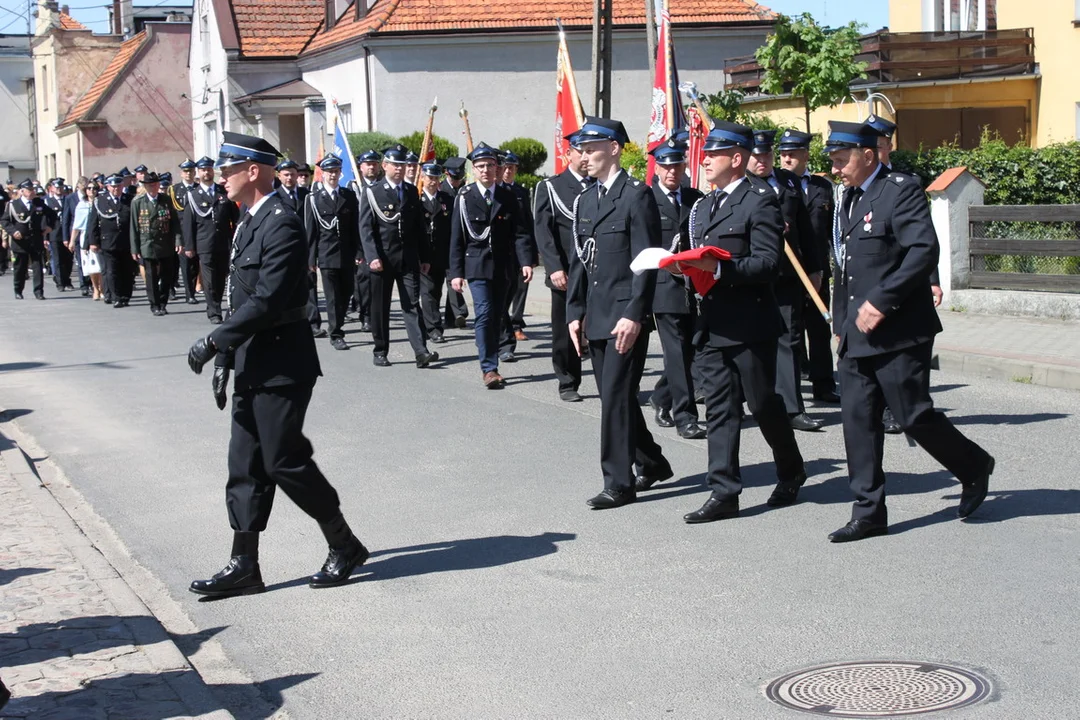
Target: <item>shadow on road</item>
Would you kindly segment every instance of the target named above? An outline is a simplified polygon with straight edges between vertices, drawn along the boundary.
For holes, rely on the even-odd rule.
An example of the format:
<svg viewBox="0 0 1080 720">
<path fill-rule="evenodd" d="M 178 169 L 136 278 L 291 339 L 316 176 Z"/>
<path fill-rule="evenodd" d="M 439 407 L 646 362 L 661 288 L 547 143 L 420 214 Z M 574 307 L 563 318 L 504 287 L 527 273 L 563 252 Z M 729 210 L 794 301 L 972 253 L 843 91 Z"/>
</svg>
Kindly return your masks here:
<svg viewBox="0 0 1080 720">
<path fill-rule="evenodd" d="M 986 414 L 949 417 L 954 425 L 973 425 L 977 424 L 992 425 L 1022 425 L 1064 419 L 1071 416 L 1066 413 L 1035 413 L 1031 414 L 1017 414 L 1013 415 L 999 414 Z"/>
<path fill-rule="evenodd" d="M 532 559 L 557 552 L 557 543 L 576 539 L 576 534 L 547 532 L 534 536 L 517 536 L 507 535 L 431 543 L 377 551 L 372 553 L 371 557 L 380 559 L 363 567 L 371 575 L 364 580 L 385 580 L 434 573 L 489 568 Z"/>
<path fill-rule="evenodd" d="M 0 363 L 0 373 L 32 369 L 40 368 L 50 364 L 48 363 L 33 361 L 26 361 L 24 362 Z"/>
<path fill-rule="evenodd" d="M 48 363 L 30 362 L 24 362 L 0 364 L 0 373 L 20 371 L 31 372 L 48 372 L 86 368 L 98 368 L 122 370 L 131 369 L 131 366 L 124 363 L 130 363 L 177 358 L 186 358 L 186 352 L 180 353 L 102 361 L 61 365 L 52 365 Z"/>
<path fill-rule="evenodd" d="M 20 568 L 0 569 L 0 586 L 5 585 L 21 577 L 49 572 L 52 570 L 49 568 L 24 567 Z"/>
</svg>

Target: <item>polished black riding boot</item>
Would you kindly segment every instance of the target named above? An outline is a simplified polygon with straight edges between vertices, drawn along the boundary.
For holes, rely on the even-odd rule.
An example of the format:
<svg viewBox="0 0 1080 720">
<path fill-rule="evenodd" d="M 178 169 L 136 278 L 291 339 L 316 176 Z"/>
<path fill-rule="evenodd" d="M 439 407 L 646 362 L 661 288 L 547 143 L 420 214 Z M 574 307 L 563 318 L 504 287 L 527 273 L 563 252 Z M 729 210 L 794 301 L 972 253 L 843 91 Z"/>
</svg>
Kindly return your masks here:
<svg viewBox="0 0 1080 720">
<path fill-rule="evenodd" d="M 208 580 L 198 580 L 191 583 L 190 591 L 197 594 L 219 598 L 260 593 L 265 590 L 258 561 L 259 532 L 235 532 L 232 549 L 232 556 L 227 566 Z"/>
<path fill-rule="evenodd" d="M 353 534 L 343 516 L 339 514 L 336 518 L 327 523 L 320 523 L 320 527 L 330 547 L 328 556 L 321 570 L 309 579 L 309 586 L 313 588 L 324 588 L 342 584 L 348 581 L 353 570 L 367 560 L 369 552 Z"/>
</svg>

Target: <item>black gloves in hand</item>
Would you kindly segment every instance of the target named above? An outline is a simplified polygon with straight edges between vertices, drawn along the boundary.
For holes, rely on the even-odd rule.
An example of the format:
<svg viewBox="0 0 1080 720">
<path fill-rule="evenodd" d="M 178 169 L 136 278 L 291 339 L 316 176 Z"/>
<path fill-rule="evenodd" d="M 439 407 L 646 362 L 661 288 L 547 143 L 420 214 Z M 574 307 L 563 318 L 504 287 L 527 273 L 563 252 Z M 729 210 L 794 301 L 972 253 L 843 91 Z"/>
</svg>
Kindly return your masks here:
<svg viewBox="0 0 1080 720">
<path fill-rule="evenodd" d="M 225 366 L 215 366 L 212 382 L 212 387 L 216 403 L 219 410 L 224 410 L 227 403 L 227 394 L 230 375 L 230 369 Z"/>
<path fill-rule="evenodd" d="M 189 350 L 188 357 L 189 366 L 195 374 L 201 374 L 204 365 L 212 359 L 218 351 L 209 336 L 195 342 Z"/>
</svg>

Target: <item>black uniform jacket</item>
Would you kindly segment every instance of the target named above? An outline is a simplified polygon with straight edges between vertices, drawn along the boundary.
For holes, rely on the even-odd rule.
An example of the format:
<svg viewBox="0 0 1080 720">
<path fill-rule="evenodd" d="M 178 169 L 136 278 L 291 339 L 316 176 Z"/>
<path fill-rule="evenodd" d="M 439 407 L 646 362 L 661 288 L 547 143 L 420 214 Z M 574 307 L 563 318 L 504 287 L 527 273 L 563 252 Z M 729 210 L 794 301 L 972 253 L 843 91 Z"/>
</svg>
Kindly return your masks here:
<svg viewBox="0 0 1080 720">
<path fill-rule="evenodd" d="M 832 277 L 830 260 L 832 253 L 833 223 L 835 204 L 835 186 L 826 178 L 811 174 L 808 178 L 807 192 L 804 196 L 818 258 L 818 265 L 824 280 Z"/>
<path fill-rule="evenodd" d="M 904 173 L 891 173 L 882 166 L 847 218 L 841 215 L 842 238 L 844 243 L 844 265 L 837 270 L 834 294 L 834 333 L 840 337 L 839 356 L 865 357 L 894 351 L 929 341 L 942 329 L 933 302 L 929 279 L 938 262 L 939 246 L 924 193 L 916 180 Z M 855 323 L 859 308 L 866 300 L 887 317 L 868 335 L 860 332 Z"/>
<path fill-rule="evenodd" d="M 194 186 L 187 194 L 185 205 L 181 219 L 182 232 L 185 251 L 195 252 L 200 255 L 228 255 L 239 214 L 238 206 L 228 199 L 224 186 L 214 184 L 208 193 L 201 185 Z"/>
<path fill-rule="evenodd" d="M 668 191 L 657 181 L 652 187 L 652 192 L 659 210 L 661 223 L 661 245 L 672 252 L 679 252 L 690 248 L 687 227 L 690 212 L 695 201 L 702 197 L 701 191 L 688 187 L 680 187 L 680 210 L 676 210 L 668 195 Z M 658 272 L 652 308 L 653 313 L 691 314 L 696 309 L 696 300 L 682 277 L 678 277 L 665 270 Z"/>
<path fill-rule="evenodd" d="M 16 196 L 10 200 L 0 222 L 9 236 L 11 251 L 17 253 L 43 253 L 46 227 L 53 228 L 59 224 L 59 219 L 55 212 L 47 206 L 41 198 L 34 198 L 28 201 Z M 21 239 L 15 239 L 14 232 L 21 233 Z"/>
<path fill-rule="evenodd" d="M 530 238 L 529 249 L 530 253 L 528 265 L 533 267 L 539 264 L 539 259 L 534 228 L 534 220 L 532 212 L 532 200 L 528 188 L 515 182 L 504 186 L 511 190 L 517 199 L 519 209 L 523 219 L 522 222 Z"/>
<path fill-rule="evenodd" d="M 298 384 L 313 384 L 322 371 L 306 312 L 310 286 L 306 262 L 308 252 L 302 224 L 296 214 L 284 207 L 276 194 L 271 194 L 254 215 L 243 216 L 236 238 L 236 254 L 232 261 L 230 284 L 231 315 L 211 333 L 211 338 L 220 351 L 232 354 L 235 371 L 235 391 L 239 393 L 256 388 Z"/>
<path fill-rule="evenodd" d="M 55 196 L 48 195 L 44 198 L 46 206 L 53 212 L 58 221 L 51 223 L 51 230 L 48 239 L 53 245 L 53 252 L 57 252 L 57 245 L 66 243 L 69 238 L 64 236 L 62 225 L 63 199 Z"/>
<path fill-rule="evenodd" d="M 629 267 L 631 262 L 643 249 L 661 245 L 660 215 L 650 187 L 621 171 L 602 200 L 596 187 L 583 192 L 577 202 L 577 244 L 583 247 L 589 238 L 595 238 L 595 254 L 590 268 L 577 256 L 576 247 L 571 260 L 567 300 L 567 322 L 584 321 L 585 337 L 591 340 L 608 340 L 619 319 L 624 318 L 641 323 L 650 314 L 656 282 L 656 271 L 647 271 L 635 276 Z"/>
<path fill-rule="evenodd" d="M 309 266 L 330 269 L 347 269 L 354 266 L 359 246 L 358 228 L 359 218 L 358 198 L 350 189 L 338 187 L 332 199 L 326 186 L 319 183 L 308 195 L 304 203 L 304 219 L 302 223 L 307 235 L 309 254 Z"/>
<path fill-rule="evenodd" d="M 453 196 L 439 189 L 430 199 L 425 193 L 420 197 L 424 210 L 424 220 L 426 224 L 427 242 L 427 252 L 432 272 L 445 272 L 449 266 L 451 223 L 451 215 L 454 205 Z"/>
<path fill-rule="evenodd" d="M 733 259 L 720 261 L 721 276 L 699 304 L 698 343 L 724 347 L 763 342 L 778 339 L 782 328 L 781 316 L 772 287 L 777 277 L 782 249 L 783 220 L 777 196 L 768 185 L 745 180 L 739 183 L 710 220 L 711 195 L 699 202 L 693 222 L 694 246 L 712 245 L 729 251 Z"/>
<path fill-rule="evenodd" d="M 454 187 L 445 177 L 440 184 L 439 190 L 448 193 L 451 197 L 455 197 L 461 188 L 465 187 L 464 184 L 457 188 Z"/>
<path fill-rule="evenodd" d="M 302 222 L 304 219 L 304 203 L 309 192 L 308 188 L 298 186 L 293 189 L 296 195 L 296 201 L 294 201 L 288 190 L 283 186 L 279 186 L 276 191 L 280 198 L 283 206 L 297 214 Z"/>
<path fill-rule="evenodd" d="M 776 167 L 773 176 L 777 184 L 776 194 L 781 207 L 784 224 L 784 238 L 793 250 L 804 270 L 808 275 L 820 270 L 820 255 L 814 241 L 813 229 L 799 178 L 788 171 Z M 781 244 L 779 277 L 799 281 L 794 269 Z M 750 177 L 756 183 L 764 183 L 772 188 L 767 178 Z"/>
<path fill-rule="evenodd" d="M 575 254 L 573 234 L 573 213 L 574 201 L 582 191 L 582 184 L 568 169 L 557 175 L 544 180 L 536 186 L 533 210 L 535 240 L 548 277 L 555 272 L 562 271 L 569 274 L 571 257 Z M 546 284 L 551 288 L 551 282 L 547 279 Z"/>
<path fill-rule="evenodd" d="M 531 236 L 513 191 L 498 184 L 493 186 L 493 201 L 491 206 L 487 205 L 476 182 L 462 187 L 455 199 L 451 220 L 450 278 L 489 279 L 505 277 L 512 268 L 531 264 Z M 491 232 L 486 239 L 474 239 L 468 229 L 480 236 L 490 225 Z M 463 225 L 463 215 L 469 226 Z"/>
<path fill-rule="evenodd" d="M 130 252 L 130 208 L 131 200 L 123 193 L 116 199 L 107 191 L 98 195 L 91 207 L 87 221 L 87 235 L 90 244 L 98 246 L 102 251 L 111 253 Z"/>
<path fill-rule="evenodd" d="M 377 258 L 385 265 L 398 271 L 418 271 L 420 263 L 427 263 L 427 247 L 423 208 L 415 186 L 406 182 L 401 182 L 402 200 L 399 200 L 398 193 L 388 181 L 383 180 L 360 190 L 359 234 L 364 257 L 369 264 Z M 401 217 L 389 222 L 380 219 L 380 214 L 386 218 Z"/>
</svg>

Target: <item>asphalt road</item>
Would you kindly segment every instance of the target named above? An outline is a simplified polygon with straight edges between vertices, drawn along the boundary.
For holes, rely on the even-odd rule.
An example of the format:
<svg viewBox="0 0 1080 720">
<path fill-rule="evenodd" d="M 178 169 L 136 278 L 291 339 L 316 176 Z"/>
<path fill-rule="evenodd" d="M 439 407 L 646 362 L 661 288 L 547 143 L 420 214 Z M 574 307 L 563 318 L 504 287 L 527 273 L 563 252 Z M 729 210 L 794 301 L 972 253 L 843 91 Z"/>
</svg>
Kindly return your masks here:
<svg viewBox="0 0 1080 720">
<path fill-rule="evenodd" d="M 848 520 L 850 499 L 837 409 L 811 409 L 830 423 L 823 433 L 797 435 L 812 477 L 797 506 L 773 511 L 763 506 L 774 478 L 768 450 L 754 425 L 745 428 L 743 518 L 690 527 L 680 517 L 704 501 L 705 444 L 654 428 L 679 477 L 626 509 L 593 513 L 583 502 L 602 487 L 598 467 L 599 408 L 591 382 L 586 403 L 570 405 L 558 401 L 541 317 L 521 348 L 524 361 L 503 368 L 510 386 L 500 393 L 483 390 L 470 334 L 450 331 L 452 342 L 437 349 L 447 361 L 423 372 L 414 368 L 401 324 L 395 322 L 390 369 L 372 367 L 369 338 L 348 325 L 351 352 L 336 352 L 319 340 L 324 374 L 315 391 L 306 426 L 320 465 L 339 491 L 347 518 L 374 554 L 355 583 L 335 590 L 310 591 L 302 579 L 319 568 L 327 550 L 316 525 L 281 496 L 262 545 L 263 571 L 270 593 L 209 604 L 186 592 L 190 580 L 211 575 L 228 560 L 230 536 L 224 505 L 228 416 L 214 407 L 207 376 L 191 375 L 183 358 L 190 343 L 209 328 L 201 308 L 175 305 L 169 317 L 152 318 L 144 302 L 121 311 L 68 294 L 42 301 L 14 301 L 5 276 L 0 293 L 0 406 L 21 414 L 19 427 L 33 436 L 199 628 L 226 627 L 216 637 L 230 658 L 295 718 L 799 718 L 765 699 L 761 688 L 773 677 L 804 666 L 866 658 L 940 661 L 981 669 L 997 686 L 992 701 L 956 714 L 968 718 L 1075 718 L 1078 692 L 1080 492 L 1076 487 L 1079 393 L 935 372 L 935 399 L 962 429 L 998 458 L 988 501 L 970 523 L 955 520 L 958 484 L 902 436 L 886 439 L 892 535 L 849 545 L 830 545 L 825 536 Z"/>
</svg>

